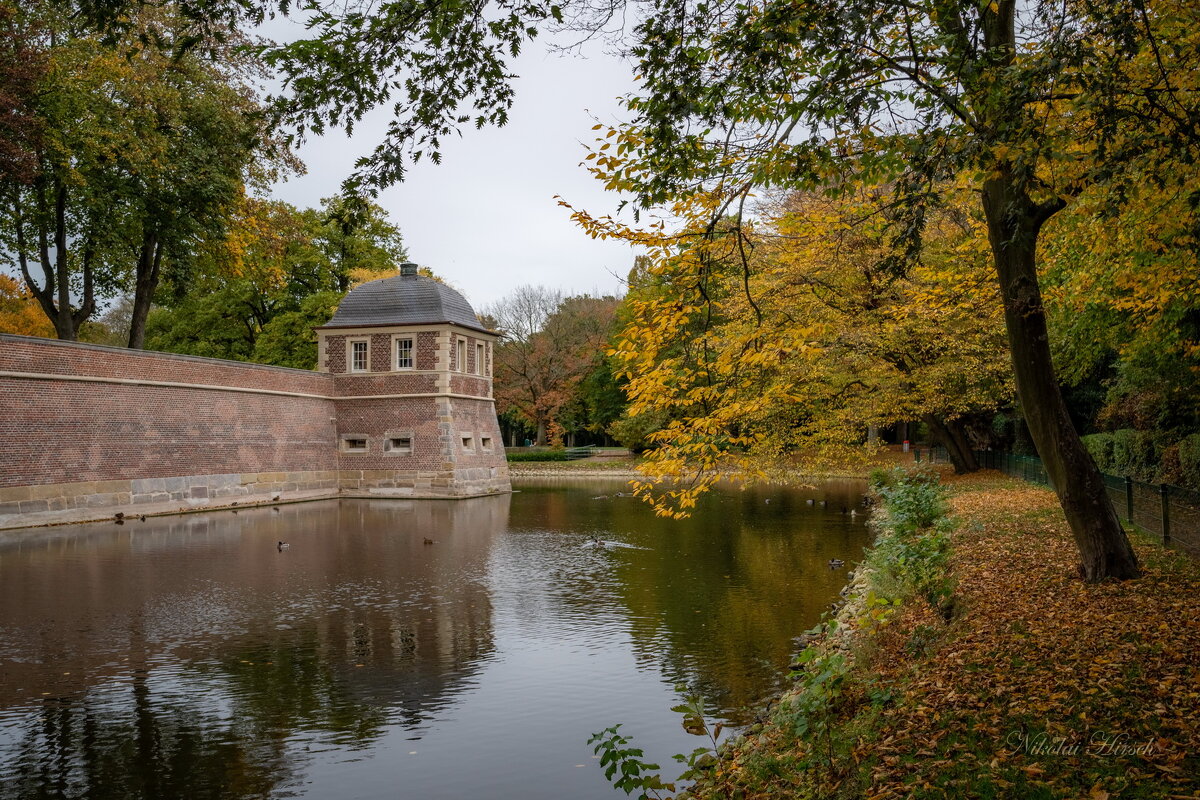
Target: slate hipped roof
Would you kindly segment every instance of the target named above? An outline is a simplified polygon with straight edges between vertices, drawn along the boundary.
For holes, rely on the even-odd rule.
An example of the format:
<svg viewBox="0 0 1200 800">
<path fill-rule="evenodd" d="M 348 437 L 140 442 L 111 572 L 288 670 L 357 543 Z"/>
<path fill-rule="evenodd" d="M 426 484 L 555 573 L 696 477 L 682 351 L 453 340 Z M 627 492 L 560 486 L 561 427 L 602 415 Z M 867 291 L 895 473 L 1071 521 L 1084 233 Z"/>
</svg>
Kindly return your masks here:
<svg viewBox="0 0 1200 800">
<path fill-rule="evenodd" d="M 440 282 L 425 276 L 412 274 L 408 264 L 403 264 L 401 275 L 365 283 L 351 290 L 340 303 L 333 317 L 322 329 L 338 328 L 449 323 L 484 332 L 491 332 L 479 321 L 470 305 L 460 293 Z"/>
</svg>

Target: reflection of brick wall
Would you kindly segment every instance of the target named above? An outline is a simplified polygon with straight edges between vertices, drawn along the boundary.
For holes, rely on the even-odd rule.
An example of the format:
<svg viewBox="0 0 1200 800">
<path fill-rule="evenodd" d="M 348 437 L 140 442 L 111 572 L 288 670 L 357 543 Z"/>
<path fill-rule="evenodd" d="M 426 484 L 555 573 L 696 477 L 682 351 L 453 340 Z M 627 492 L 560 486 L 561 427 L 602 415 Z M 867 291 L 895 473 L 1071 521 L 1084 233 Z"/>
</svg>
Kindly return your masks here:
<svg viewBox="0 0 1200 800">
<path fill-rule="evenodd" d="M 0 335 L 0 372 L 32 373 L 46 378 L 0 378 L 0 486 L 214 474 L 337 469 L 329 376 L 305 371 Z M 111 379 L 106 382 L 67 379 L 87 376 Z M 150 386 L 136 381 L 186 385 Z M 227 391 L 220 386 L 259 391 Z"/>
</svg>

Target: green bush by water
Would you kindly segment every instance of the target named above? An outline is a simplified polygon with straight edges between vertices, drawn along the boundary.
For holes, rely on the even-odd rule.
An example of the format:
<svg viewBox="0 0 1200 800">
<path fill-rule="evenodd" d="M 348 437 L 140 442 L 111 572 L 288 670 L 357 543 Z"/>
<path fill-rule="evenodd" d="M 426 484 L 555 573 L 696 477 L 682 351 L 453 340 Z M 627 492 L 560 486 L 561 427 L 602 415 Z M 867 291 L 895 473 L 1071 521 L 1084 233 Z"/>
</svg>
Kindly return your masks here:
<svg viewBox="0 0 1200 800">
<path fill-rule="evenodd" d="M 506 457 L 508 462 L 544 462 L 565 461 L 569 460 L 566 451 L 561 449 L 550 449 L 550 450 L 519 452 L 507 452 Z"/>
</svg>

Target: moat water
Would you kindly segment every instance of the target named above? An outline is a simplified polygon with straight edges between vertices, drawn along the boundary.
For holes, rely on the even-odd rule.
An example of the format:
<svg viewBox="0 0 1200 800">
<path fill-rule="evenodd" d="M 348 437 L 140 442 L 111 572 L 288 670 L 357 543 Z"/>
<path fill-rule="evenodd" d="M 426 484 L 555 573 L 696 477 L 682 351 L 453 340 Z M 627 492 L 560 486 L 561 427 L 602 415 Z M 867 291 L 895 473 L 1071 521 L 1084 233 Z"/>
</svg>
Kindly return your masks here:
<svg viewBox="0 0 1200 800">
<path fill-rule="evenodd" d="M 830 570 L 829 559 L 856 560 L 868 542 L 860 481 L 834 481 L 806 489 L 728 490 L 706 497 L 688 521 L 665 521 L 612 480 L 524 480 L 516 494 L 463 501 L 333 501 L 39 530 L 0 534 L 0 798 L 384 798 L 524 800 L 625 797 L 608 785 L 586 739 L 616 722 L 673 778 L 671 755 L 699 746 L 673 711 L 681 683 L 705 694 L 715 719 L 742 725 L 748 708 L 777 689 L 799 633 L 815 624 L 845 583 L 845 570 Z M 629 546 L 586 547 L 592 537 Z"/>
</svg>

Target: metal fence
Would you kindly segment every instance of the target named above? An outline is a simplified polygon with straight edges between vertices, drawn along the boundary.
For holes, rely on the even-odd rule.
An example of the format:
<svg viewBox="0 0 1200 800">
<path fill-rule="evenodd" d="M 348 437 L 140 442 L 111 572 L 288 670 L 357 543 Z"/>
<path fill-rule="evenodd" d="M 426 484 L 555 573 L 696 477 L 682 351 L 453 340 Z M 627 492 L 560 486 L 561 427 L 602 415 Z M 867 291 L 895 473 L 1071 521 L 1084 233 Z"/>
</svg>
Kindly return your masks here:
<svg viewBox="0 0 1200 800">
<path fill-rule="evenodd" d="M 1177 546 L 1192 553 L 1200 553 L 1200 492 L 1168 484 L 1151 484 L 1124 477 L 1101 473 L 1108 496 L 1118 516 L 1127 522 L 1155 536 L 1166 546 Z M 974 452 L 978 462 L 983 468 L 995 469 L 1030 482 L 1050 485 L 1047 474 L 1040 458 L 990 450 Z M 915 448 L 913 453 L 915 462 L 950 463 L 944 448 L 934 447 L 925 449 Z"/>
</svg>

